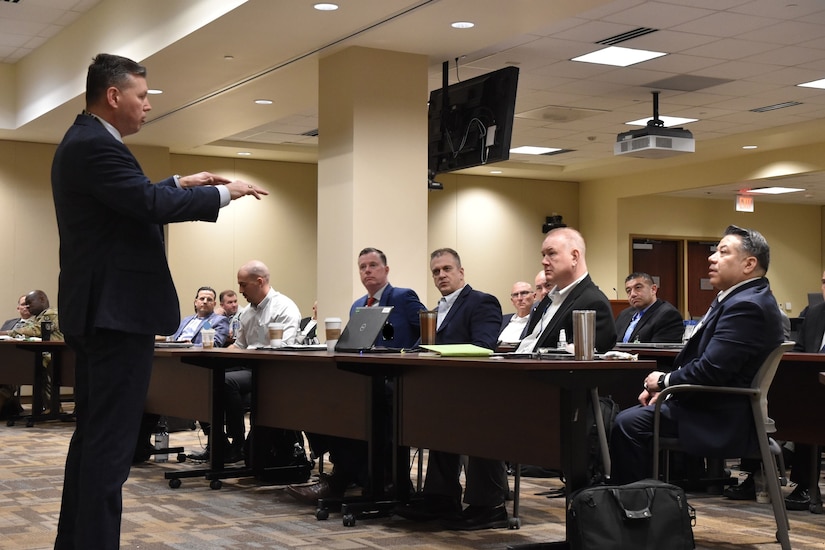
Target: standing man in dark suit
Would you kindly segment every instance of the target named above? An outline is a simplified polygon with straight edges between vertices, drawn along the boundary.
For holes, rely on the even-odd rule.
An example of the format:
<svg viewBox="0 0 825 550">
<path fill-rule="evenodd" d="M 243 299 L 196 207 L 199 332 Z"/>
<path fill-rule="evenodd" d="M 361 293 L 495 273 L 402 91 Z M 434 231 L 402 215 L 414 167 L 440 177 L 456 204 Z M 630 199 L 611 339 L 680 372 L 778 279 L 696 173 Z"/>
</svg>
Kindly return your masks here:
<svg viewBox="0 0 825 550">
<path fill-rule="evenodd" d="M 765 358 L 783 341 L 780 313 L 766 277 L 770 256 L 768 243 L 758 231 L 729 226 L 709 260 L 709 280 L 720 293 L 674 362 L 677 369 L 669 373 L 654 371 L 645 378 L 638 406 L 624 410 L 618 415 L 611 436 L 612 482 L 622 485 L 651 476 L 653 408 L 659 392 L 670 385 L 689 384 L 748 387 Z M 710 393 L 686 394 L 675 394 L 662 405 L 660 431 L 663 436 L 678 436 L 685 450 L 699 456 L 722 458 L 747 455 L 758 446 L 749 399 L 745 396 L 727 396 L 720 398 Z"/>
<path fill-rule="evenodd" d="M 140 130 L 150 108 L 145 68 L 128 58 L 100 53 L 89 67 L 86 84 L 86 109 L 75 121 L 56 150 L 52 168 L 52 184 L 60 241 L 59 305 L 61 326 L 76 357 L 75 397 L 77 422 L 68 453 L 55 549 L 115 549 L 119 547 L 123 484 L 128 476 L 150 377 L 155 334 L 172 334 L 179 323 L 180 307 L 165 256 L 162 224 L 196 220 L 215 221 L 220 208 L 240 196 L 268 194 L 256 186 L 203 172 L 185 177 L 173 176 L 153 185 L 121 139 Z M 146 295 L 155 296 L 158 308 L 145 308 Z"/>
<path fill-rule="evenodd" d="M 382 333 L 377 336 L 374 345 L 401 349 L 414 347 L 420 336 L 420 326 L 419 311 L 426 309 L 413 289 L 394 287 L 388 281 L 389 268 L 385 253 L 376 248 L 369 247 L 359 251 L 358 262 L 359 276 L 368 294 L 355 300 L 351 307 L 350 316 L 360 307 L 379 307 L 394 306 Z M 347 486 L 353 482 L 366 487 L 368 468 L 368 448 L 366 442 L 345 438 L 320 434 L 306 433 L 313 451 L 317 456 L 329 451 L 334 467 L 333 474 L 322 476 L 318 483 L 307 485 L 289 485 L 286 492 L 301 502 L 314 505 L 318 499 L 343 496 Z M 387 403 L 384 411 L 388 429 L 392 418 L 391 389 L 387 385 Z"/>
<path fill-rule="evenodd" d="M 609 302 L 607 298 L 592 281 L 587 270 L 584 239 L 578 231 L 567 226 L 550 230 L 542 244 L 542 261 L 547 282 L 554 284 L 553 288 L 537 307 L 528 324 L 527 335 L 520 344 L 517 353 L 528 353 L 540 348 L 556 348 L 561 329 L 565 330 L 568 342 L 573 340 L 573 310 L 596 310 L 596 323 L 595 347 L 598 352 L 603 353 L 611 349 L 616 343 L 616 330 Z"/>
<path fill-rule="evenodd" d="M 615 324 L 618 337 L 620 342 L 681 342 L 684 331 L 684 323 L 681 315 L 678 310 L 669 303 L 657 298 L 657 292 L 658 288 L 649 274 L 640 272 L 629 274 L 625 281 L 625 288 L 630 306 L 617 315 Z"/>
<path fill-rule="evenodd" d="M 466 488 L 463 501 L 469 505 L 462 511 L 461 504 L 462 489 L 459 480 L 461 468 L 460 455 L 430 449 L 424 491 L 424 500 L 397 511 L 399 515 L 415 520 L 442 519 L 444 528 L 459 530 L 471 530 L 507 527 L 508 518 L 504 503 L 507 492 L 506 468 L 502 461 L 469 457 L 466 469 Z M 473 289 L 464 282 L 464 272 L 458 253 L 449 247 L 432 251 L 430 265 L 434 282 L 443 297 L 439 300 L 436 336 L 436 344 L 470 343 L 490 349 L 495 348 L 501 323 L 501 306 L 494 296 Z"/>
</svg>

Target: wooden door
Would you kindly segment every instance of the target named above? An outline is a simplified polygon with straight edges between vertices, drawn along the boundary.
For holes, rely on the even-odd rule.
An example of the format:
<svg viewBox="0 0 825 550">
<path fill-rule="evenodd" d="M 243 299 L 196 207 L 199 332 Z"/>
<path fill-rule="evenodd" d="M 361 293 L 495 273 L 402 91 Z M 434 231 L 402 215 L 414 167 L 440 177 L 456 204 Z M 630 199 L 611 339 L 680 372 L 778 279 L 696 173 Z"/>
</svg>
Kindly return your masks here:
<svg viewBox="0 0 825 550">
<path fill-rule="evenodd" d="M 716 251 L 717 242 L 699 241 L 687 241 L 687 266 L 686 285 L 688 300 L 687 306 L 690 317 L 698 319 L 703 316 L 718 293 L 710 284 L 708 273 L 709 262 L 708 257 Z"/>
<path fill-rule="evenodd" d="M 680 298 L 681 294 L 681 279 L 679 275 L 681 271 L 680 253 L 683 242 L 675 240 L 648 239 L 644 238 L 633 238 L 632 243 L 632 271 L 649 273 L 653 278 L 658 287 L 657 296 L 661 299 L 668 302 L 681 311 L 683 310 Z M 621 296 L 625 297 L 624 289 L 621 289 Z"/>
</svg>

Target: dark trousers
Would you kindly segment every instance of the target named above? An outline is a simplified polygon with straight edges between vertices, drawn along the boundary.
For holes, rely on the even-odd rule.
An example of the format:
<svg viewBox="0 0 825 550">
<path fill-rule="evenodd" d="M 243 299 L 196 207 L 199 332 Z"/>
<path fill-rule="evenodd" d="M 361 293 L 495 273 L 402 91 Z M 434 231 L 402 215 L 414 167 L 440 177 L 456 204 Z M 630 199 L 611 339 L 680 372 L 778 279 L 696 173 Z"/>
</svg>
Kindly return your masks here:
<svg viewBox="0 0 825 550">
<path fill-rule="evenodd" d="M 654 407 L 637 405 L 621 411 L 617 416 L 611 434 L 609 445 L 612 464 L 611 471 L 611 484 L 624 484 L 652 477 L 652 454 Z M 667 437 L 674 437 L 678 434 L 677 425 L 670 417 L 670 410 L 667 403 L 663 403 L 661 408 L 660 431 L 660 436 Z"/>
<path fill-rule="evenodd" d="M 252 389 L 252 372 L 245 368 L 239 368 L 235 370 L 228 370 L 225 374 L 224 391 L 224 399 L 226 435 L 232 439 L 232 447 L 242 447 L 245 440 L 245 412 Z M 216 443 L 212 439 L 212 428 L 209 422 L 202 420 L 199 422 L 205 434 L 214 445 Z M 227 442 L 220 429 L 217 433 L 218 437 L 217 443 L 222 444 Z"/>
<path fill-rule="evenodd" d="M 489 459 L 484 459 L 470 456 L 465 473 L 466 487 L 464 494 L 464 501 L 467 505 L 496 507 L 505 501 L 508 490 L 505 464 L 501 461 Z M 427 472 L 423 491 L 425 495 L 448 497 L 453 499 L 457 502 L 461 502 L 462 489 L 459 481 L 461 465 L 460 455 L 438 451 L 429 450 Z"/>
<path fill-rule="evenodd" d="M 93 336 L 67 337 L 66 342 L 76 352 L 75 393 L 76 428 L 70 443 L 65 468 L 64 484 L 55 550 L 117 550 L 119 546 L 122 505 L 122 486 L 128 477 L 147 393 L 153 358 L 153 335 L 136 335 L 107 330 L 98 330 Z"/>
</svg>

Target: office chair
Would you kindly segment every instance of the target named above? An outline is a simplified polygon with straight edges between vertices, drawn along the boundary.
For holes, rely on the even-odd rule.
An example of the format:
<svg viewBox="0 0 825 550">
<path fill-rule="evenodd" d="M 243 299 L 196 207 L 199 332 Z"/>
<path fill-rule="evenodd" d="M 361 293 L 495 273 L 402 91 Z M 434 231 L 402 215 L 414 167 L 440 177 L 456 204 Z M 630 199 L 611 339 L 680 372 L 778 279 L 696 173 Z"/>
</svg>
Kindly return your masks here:
<svg viewBox="0 0 825 550">
<path fill-rule="evenodd" d="M 787 351 L 792 349 L 794 342 L 783 342 L 768 355 L 755 375 L 750 388 L 709 386 L 689 384 L 676 385 L 665 388 L 660 394 L 654 409 L 653 444 L 653 479 L 659 479 L 659 450 L 685 450 L 680 447 L 678 438 L 660 438 L 659 434 L 661 405 L 669 394 L 684 392 L 707 392 L 749 396 L 759 444 L 759 457 L 764 465 L 773 464 L 778 468 L 782 457 L 781 449 L 773 439 L 769 438 L 767 434 L 776 432 L 775 422 L 768 417 L 767 404 L 767 395 L 782 356 Z M 789 523 L 783 497 L 781 493 L 779 476 L 767 474 L 766 479 L 777 527 L 776 538 L 780 543 L 782 550 L 791 550 L 789 535 Z M 784 473 L 784 463 L 781 469 Z"/>
</svg>

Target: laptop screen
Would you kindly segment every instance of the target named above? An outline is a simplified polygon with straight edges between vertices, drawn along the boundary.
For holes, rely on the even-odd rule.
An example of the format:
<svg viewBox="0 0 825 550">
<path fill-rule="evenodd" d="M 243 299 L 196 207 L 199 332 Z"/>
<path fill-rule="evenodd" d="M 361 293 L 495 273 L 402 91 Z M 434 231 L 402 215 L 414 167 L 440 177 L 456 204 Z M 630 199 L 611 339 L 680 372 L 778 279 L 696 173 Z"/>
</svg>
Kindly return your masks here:
<svg viewBox="0 0 825 550">
<path fill-rule="evenodd" d="M 384 306 L 380 307 L 358 307 L 350 318 L 335 347 L 336 351 L 352 352 L 363 351 L 372 348 L 376 339 L 381 332 L 393 308 L 392 306 Z"/>
</svg>

